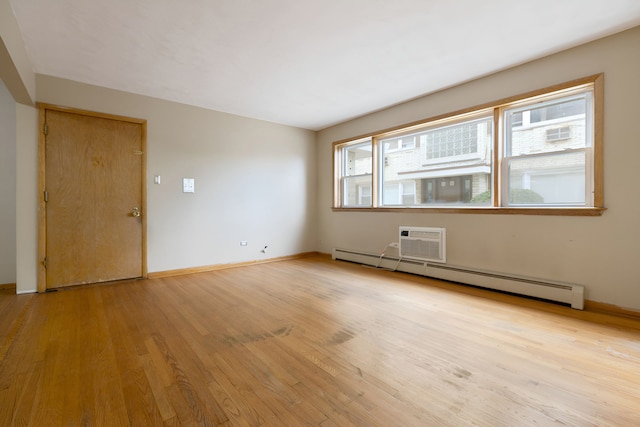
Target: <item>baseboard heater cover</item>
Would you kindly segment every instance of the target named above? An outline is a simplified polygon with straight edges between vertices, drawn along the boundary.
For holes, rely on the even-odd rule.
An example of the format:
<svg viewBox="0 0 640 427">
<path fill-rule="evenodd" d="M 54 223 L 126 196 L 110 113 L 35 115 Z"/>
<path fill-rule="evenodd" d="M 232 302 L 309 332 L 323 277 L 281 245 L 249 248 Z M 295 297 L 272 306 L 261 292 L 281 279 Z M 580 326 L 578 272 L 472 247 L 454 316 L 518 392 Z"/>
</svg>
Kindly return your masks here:
<svg viewBox="0 0 640 427">
<path fill-rule="evenodd" d="M 381 257 L 375 254 L 353 250 L 334 248 L 331 256 L 335 260 L 342 260 L 409 273 L 496 290 L 568 304 L 575 309 L 584 310 L 584 286 L 535 278 L 515 276 L 501 273 L 444 264 L 430 263 L 416 260 L 393 257 L 385 255 Z"/>
</svg>

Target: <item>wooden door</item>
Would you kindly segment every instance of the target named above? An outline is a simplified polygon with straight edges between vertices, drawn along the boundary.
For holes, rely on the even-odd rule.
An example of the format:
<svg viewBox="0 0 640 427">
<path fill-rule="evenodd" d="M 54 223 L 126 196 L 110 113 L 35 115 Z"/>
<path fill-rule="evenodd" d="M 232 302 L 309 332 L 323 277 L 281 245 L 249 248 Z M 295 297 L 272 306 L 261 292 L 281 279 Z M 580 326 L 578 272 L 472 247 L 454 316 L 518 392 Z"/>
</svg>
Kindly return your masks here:
<svg viewBox="0 0 640 427">
<path fill-rule="evenodd" d="M 108 118 L 45 108 L 45 139 L 46 281 L 46 289 L 73 285 L 143 277 L 143 142 L 143 124 Z"/>
</svg>

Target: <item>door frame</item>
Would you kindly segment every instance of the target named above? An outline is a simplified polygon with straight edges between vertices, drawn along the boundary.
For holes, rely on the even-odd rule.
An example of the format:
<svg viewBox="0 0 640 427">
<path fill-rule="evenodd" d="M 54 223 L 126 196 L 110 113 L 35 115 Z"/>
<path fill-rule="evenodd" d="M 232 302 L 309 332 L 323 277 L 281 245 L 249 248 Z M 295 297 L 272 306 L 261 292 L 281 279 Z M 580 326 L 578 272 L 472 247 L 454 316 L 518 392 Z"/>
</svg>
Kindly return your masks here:
<svg viewBox="0 0 640 427">
<path fill-rule="evenodd" d="M 141 125 L 142 165 L 141 171 L 142 187 L 142 243 L 142 278 L 148 278 L 147 263 L 147 188 L 146 178 L 147 172 L 147 158 L 146 154 L 147 130 L 147 120 L 91 111 L 42 103 L 35 104 L 39 110 L 38 133 L 38 227 L 37 290 L 39 294 L 47 291 L 46 277 L 46 247 L 47 225 L 46 221 L 47 215 L 47 205 L 45 201 L 46 181 L 46 140 L 45 130 L 46 110 L 51 110 L 93 117 L 132 123 Z"/>
</svg>

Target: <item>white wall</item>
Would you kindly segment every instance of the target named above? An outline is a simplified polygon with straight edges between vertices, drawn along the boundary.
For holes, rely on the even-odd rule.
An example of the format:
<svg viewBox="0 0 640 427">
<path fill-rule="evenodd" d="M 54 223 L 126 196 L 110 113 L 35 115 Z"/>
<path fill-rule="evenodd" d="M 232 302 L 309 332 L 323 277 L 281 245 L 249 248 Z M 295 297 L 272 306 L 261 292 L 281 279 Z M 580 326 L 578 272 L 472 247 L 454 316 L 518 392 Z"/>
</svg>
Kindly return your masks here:
<svg viewBox="0 0 640 427">
<path fill-rule="evenodd" d="M 37 249 L 38 225 L 37 221 L 38 213 L 38 185 L 37 181 L 38 175 L 37 149 L 38 145 L 37 122 L 38 117 L 37 110 L 33 107 L 21 104 L 16 104 L 16 129 L 17 133 L 16 168 L 16 209 L 17 215 L 15 224 L 16 230 L 16 274 L 17 278 L 16 285 L 17 293 L 37 292 Z"/>
<path fill-rule="evenodd" d="M 3 92 L 1 104 L 3 120 L 13 120 L 13 123 L 3 122 L 2 140 L 0 144 L 0 194 L 0 212 L 0 276 L 0 282 L 16 282 L 17 293 L 35 291 L 36 242 L 32 238 L 37 235 L 37 228 L 24 222 L 37 217 L 35 189 L 27 194 L 19 192 L 36 182 L 37 168 L 33 168 L 31 164 L 21 165 L 20 159 L 24 157 L 25 151 L 31 150 L 37 147 L 35 133 L 29 129 L 37 127 L 33 108 L 27 106 L 32 104 L 35 97 L 35 75 L 30 62 L 15 18 L 9 0 L 0 0 L 0 80 L 11 95 L 10 105 Z M 11 183 L 13 191 L 7 186 Z M 4 125 L 8 131 L 5 135 Z M 13 119 L 7 119 L 10 114 Z M 4 163 L 10 161 L 10 166 Z"/>
<path fill-rule="evenodd" d="M 308 252 L 316 250 L 316 167 L 315 134 L 309 131 L 185 105 L 45 76 L 37 76 L 37 101 L 46 103 L 138 118 L 147 119 L 147 167 L 148 271 L 152 272 L 257 260 Z M 182 177 L 195 178 L 195 194 L 182 194 Z M 154 175 L 161 175 L 161 185 L 153 184 Z M 248 241 L 248 246 L 240 247 L 240 240 Z M 263 246 L 268 246 L 266 255 L 261 252 Z"/>
<path fill-rule="evenodd" d="M 0 79 L 0 284 L 16 283 L 16 233 L 15 229 L 16 213 L 16 103 L 6 87 Z"/>
<path fill-rule="evenodd" d="M 447 261 L 451 264 L 582 284 L 586 286 L 586 299 L 640 310 L 640 193 L 638 189 L 640 150 L 638 135 L 638 101 L 640 94 L 640 31 L 639 27 L 622 33 L 443 91 L 321 131 L 318 135 L 319 229 L 319 251 L 328 252 L 337 247 L 379 252 L 388 242 L 397 241 L 398 225 L 442 226 L 447 228 Z M 332 196 L 332 142 L 415 121 L 594 74 L 605 72 L 605 204 L 608 209 L 602 217 L 579 217 L 418 213 L 333 212 L 331 208 Z"/>
</svg>

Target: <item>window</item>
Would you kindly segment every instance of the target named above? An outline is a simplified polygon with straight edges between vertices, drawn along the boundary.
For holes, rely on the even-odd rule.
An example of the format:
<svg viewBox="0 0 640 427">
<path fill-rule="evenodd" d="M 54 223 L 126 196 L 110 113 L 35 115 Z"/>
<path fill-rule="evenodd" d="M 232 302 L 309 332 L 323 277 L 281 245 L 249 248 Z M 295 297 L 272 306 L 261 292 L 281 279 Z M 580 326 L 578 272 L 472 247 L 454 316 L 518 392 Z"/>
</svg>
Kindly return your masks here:
<svg viewBox="0 0 640 427">
<path fill-rule="evenodd" d="M 372 150 L 371 139 L 368 138 L 351 144 L 346 144 L 340 148 L 338 159 L 342 169 L 341 176 L 341 190 L 342 198 L 341 205 L 345 207 L 372 207 L 372 196 L 371 192 L 372 184 Z"/>
<path fill-rule="evenodd" d="M 571 129 L 568 125 L 567 127 L 555 128 L 546 130 L 546 142 L 553 142 L 570 139 L 571 135 Z"/>
<path fill-rule="evenodd" d="M 425 133 L 422 138 L 426 145 L 426 156 L 427 160 L 439 159 L 449 157 L 455 157 L 467 154 L 474 154 L 478 152 L 478 126 L 472 122 L 439 128 Z"/>
<path fill-rule="evenodd" d="M 384 160 L 378 169 L 381 183 L 382 206 L 407 206 L 420 207 L 471 203 L 474 196 L 487 191 L 491 168 L 493 121 L 492 113 L 485 111 L 480 114 L 455 120 L 436 123 L 408 133 L 377 140 L 381 151 L 380 157 Z M 393 146 L 390 142 L 398 139 L 418 141 L 413 150 L 404 152 L 388 149 Z M 488 200 L 483 200 L 478 203 L 486 204 Z"/>
<path fill-rule="evenodd" d="M 372 194 L 371 185 L 369 184 L 358 185 L 358 206 L 371 206 L 372 202 L 371 196 Z"/>
<path fill-rule="evenodd" d="M 530 118 L 530 123 L 537 123 L 550 120 L 561 119 L 567 117 L 585 114 L 585 104 L 579 99 L 569 99 L 571 100 L 561 99 L 560 101 L 548 103 L 545 105 L 529 110 Z"/>
<path fill-rule="evenodd" d="M 401 182 L 390 182 L 384 184 L 383 199 L 384 197 L 384 205 L 395 205 L 410 206 L 415 204 L 416 200 L 416 181 L 403 181 Z"/>
<path fill-rule="evenodd" d="M 447 208 L 450 212 L 509 213 L 599 215 L 603 212 L 602 157 L 601 130 L 595 127 L 601 122 L 602 75 L 596 75 L 565 84 L 482 106 L 476 109 L 442 116 L 416 124 L 385 131 L 352 141 L 334 142 L 335 168 L 334 209 L 358 208 L 385 209 Z"/>
<path fill-rule="evenodd" d="M 505 154 L 503 162 L 504 204 L 516 206 L 520 205 L 565 206 L 592 206 L 591 198 L 592 186 L 588 179 L 591 174 L 588 159 L 592 158 L 592 90 L 581 90 L 576 95 L 564 96 L 544 102 L 535 101 L 535 103 L 504 109 L 505 122 L 509 122 L 512 114 L 520 114 L 524 117 L 530 117 L 531 126 L 519 128 L 509 127 L 505 130 Z M 550 134 L 554 143 L 548 144 Z M 563 128 L 556 127 L 562 122 Z"/>
</svg>

